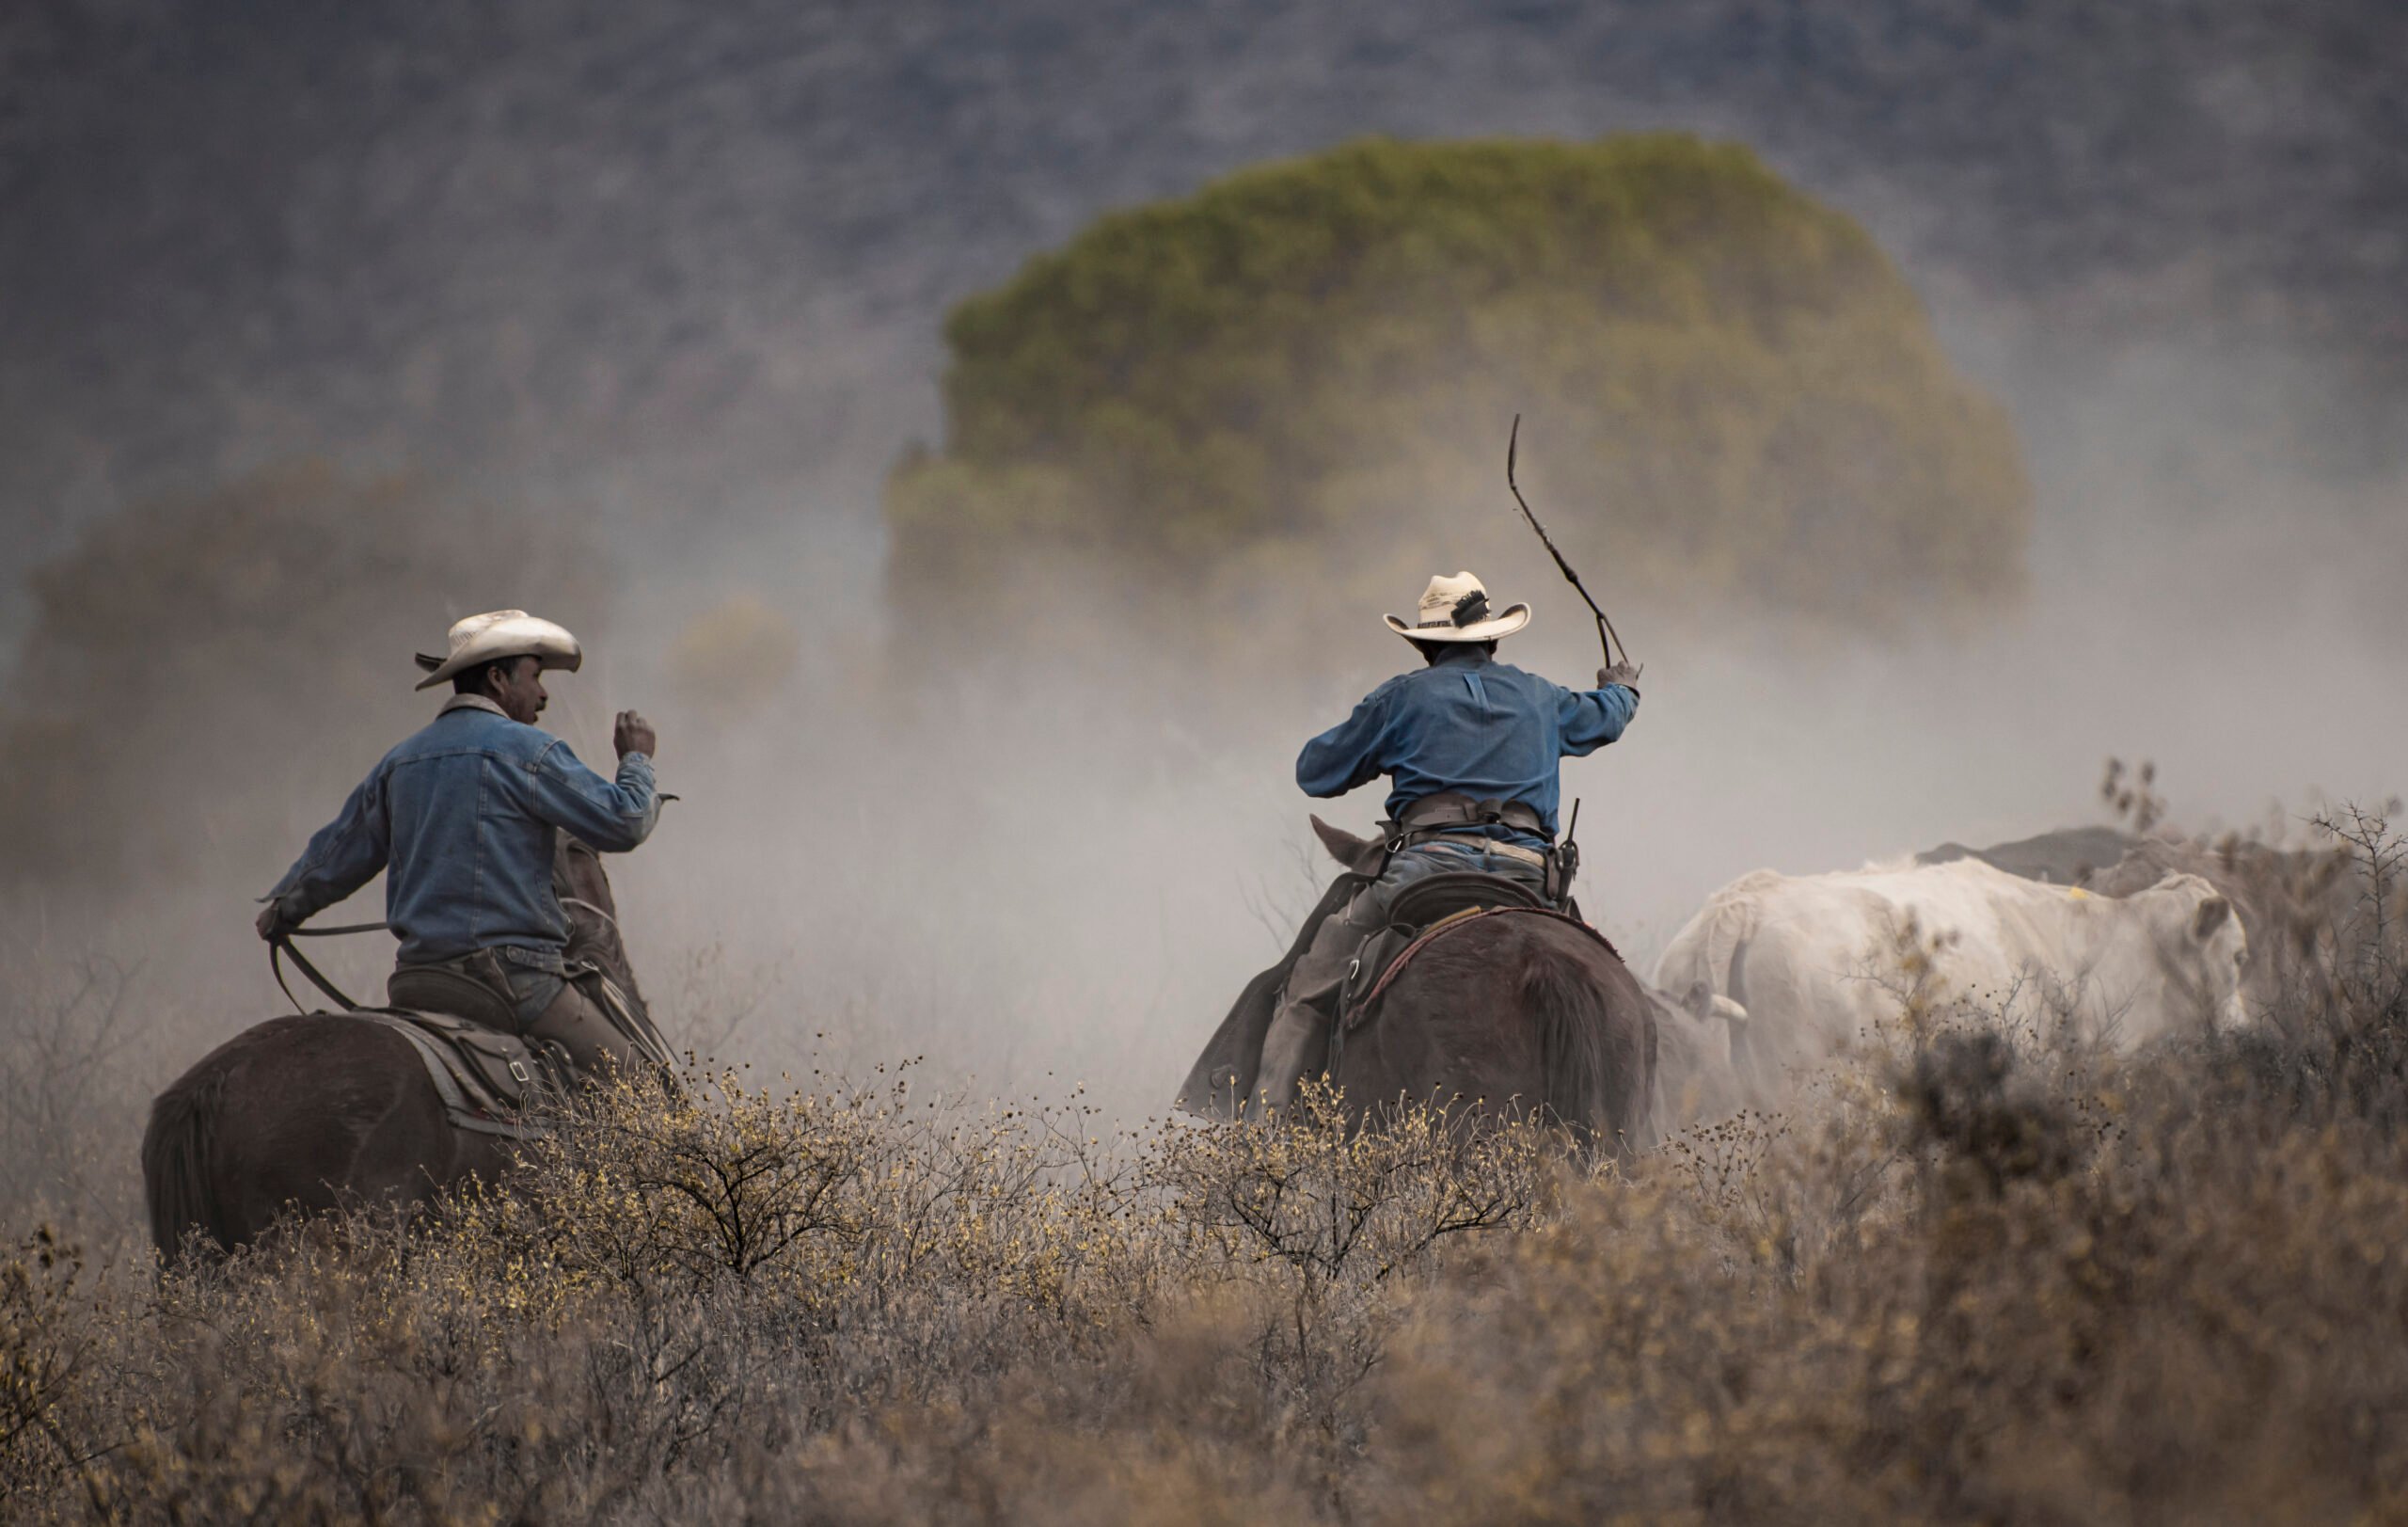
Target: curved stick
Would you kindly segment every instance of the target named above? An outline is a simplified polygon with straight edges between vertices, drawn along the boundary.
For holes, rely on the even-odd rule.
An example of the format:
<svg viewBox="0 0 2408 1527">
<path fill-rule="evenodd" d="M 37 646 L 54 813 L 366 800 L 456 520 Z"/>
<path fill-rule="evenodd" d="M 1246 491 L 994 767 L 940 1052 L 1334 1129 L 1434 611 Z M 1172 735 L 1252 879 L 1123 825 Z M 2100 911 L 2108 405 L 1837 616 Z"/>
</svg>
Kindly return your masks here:
<svg viewBox="0 0 2408 1527">
<path fill-rule="evenodd" d="M 1598 627 L 1602 648 L 1608 667 L 1614 664 L 1613 649 L 1622 644 L 1608 617 L 1586 589 L 1579 576 L 1569 565 L 1521 494 L 1515 480 L 1519 413 L 1514 416 L 1509 441 L 1507 470 L 1509 487 L 1522 514 L 1542 541 L 1562 573 L 1592 610 Z M 1624 645 L 1622 662 L 1628 663 L 1627 649 Z"/>
</svg>

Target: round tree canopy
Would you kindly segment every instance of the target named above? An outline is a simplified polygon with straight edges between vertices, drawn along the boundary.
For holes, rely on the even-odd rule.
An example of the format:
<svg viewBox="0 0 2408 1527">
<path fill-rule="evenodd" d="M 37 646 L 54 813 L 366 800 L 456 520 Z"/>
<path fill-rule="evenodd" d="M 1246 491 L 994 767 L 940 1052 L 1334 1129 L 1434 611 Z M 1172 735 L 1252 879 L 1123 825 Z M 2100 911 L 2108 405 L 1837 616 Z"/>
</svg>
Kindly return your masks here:
<svg viewBox="0 0 2408 1527">
<path fill-rule="evenodd" d="M 1407 597 L 1426 576 L 1503 549 L 1516 534 L 1500 473 L 1508 421 L 1525 414 L 1523 483 L 1567 553 L 1643 602 L 1748 606 L 1837 624 L 1888 624 L 1923 610 L 1977 608 L 2015 593 L 2021 575 L 2030 493 L 2006 416 L 1947 362 L 1914 292 L 1861 227 L 1785 184 L 1745 148 L 1649 135 L 1592 143 L 1366 141 L 1228 176 L 1188 198 L 1111 215 L 949 317 L 943 451 L 911 453 L 888 483 L 892 584 L 905 629 L 1008 631 L 1016 618 L 1059 619 L 1065 605 L 1143 624 L 1242 617 L 1307 632 L 1319 622 L 1296 612 Z"/>
</svg>

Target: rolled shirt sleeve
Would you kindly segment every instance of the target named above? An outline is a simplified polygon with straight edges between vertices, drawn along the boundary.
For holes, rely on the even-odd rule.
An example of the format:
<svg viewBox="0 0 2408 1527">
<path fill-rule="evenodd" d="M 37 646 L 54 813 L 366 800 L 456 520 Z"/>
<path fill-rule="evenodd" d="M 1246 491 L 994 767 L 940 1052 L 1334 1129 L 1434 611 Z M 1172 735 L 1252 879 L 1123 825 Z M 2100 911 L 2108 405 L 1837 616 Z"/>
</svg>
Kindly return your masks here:
<svg viewBox="0 0 2408 1527">
<path fill-rule="evenodd" d="M 531 772 L 533 815 L 553 826 L 569 832 L 600 851 L 628 851 L 643 842 L 657 823 L 659 803 L 652 760 L 642 753 L 630 753 L 620 758 L 615 780 L 606 780 L 582 764 L 564 742 L 555 740 L 539 757 Z"/>
<path fill-rule="evenodd" d="M 1610 684 L 1596 690 L 1582 692 L 1563 690 L 1559 694 L 1558 722 L 1563 754 L 1568 756 L 1583 756 L 1620 739 L 1638 708 L 1639 694 L 1624 685 Z"/>
<path fill-rule="evenodd" d="M 352 895 L 386 867 L 389 851 L 389 827 L 384 771 L 381 766 L 353 791 L 335 819 L 315 833 L 299 859 L 262 900 L 279 902 L 285 920 L 296 924 Z"/>
<path fill-rule="evenodd" d="M 1386 729 L 1388 686 L 1384 686 L 1359 703 L 1349 719 L 1308 741 L 1301 752 L 1296 766 L 1297 783 L 1306 795 L 1317 798 L 1335 798 L 1370 782 L 1384 771 L 1381 744 Z"/>
</svg>

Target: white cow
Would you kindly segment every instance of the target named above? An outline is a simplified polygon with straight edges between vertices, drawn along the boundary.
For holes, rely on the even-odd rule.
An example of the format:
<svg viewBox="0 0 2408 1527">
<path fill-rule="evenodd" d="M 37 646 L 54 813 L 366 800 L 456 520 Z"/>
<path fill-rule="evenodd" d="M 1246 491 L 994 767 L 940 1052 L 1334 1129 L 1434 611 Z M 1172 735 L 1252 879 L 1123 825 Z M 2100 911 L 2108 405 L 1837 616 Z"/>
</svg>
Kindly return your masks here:
<svg viewBox="0 0 2408 1527">
<path fill-rule="evenodd" d="M 1745 1081 L 1735 1061 L 1736 1032 L 1748 1016 L 1737 1004 L 1698 984 L 1680 995 L 1648 987 L 1657 1024 L 1657 1059 L 1651 1121 L 1658 1140 L 1690 1124 L 1718 1122 L 1764 1099 Z"/>
<path fill-rule="evenodd" d="M 1769 1085 L 1793 1064 L 1820 1060 L 1877 1023 L 1898 1018 L 1910 994 L 1933 1009 L 2069 1020 L 2085 1035 L 2129 1045 L 2188 1021 L 2238 1022 L 2245 938 L 2228 901 L 2199 877 L 2178 873 L 2124 898 L 2111 898 L 2017 878 L 1974 859 L 1945 864 L 1798 877 L 1759 870 L 1720 890 L 1674 937 L 1659 962 L 1654 984 L 1675 994 L 1702 986 L 1745 1008 L 1735 1046 L 1740 1068 L 1755 1085 Z"/>
</svg>

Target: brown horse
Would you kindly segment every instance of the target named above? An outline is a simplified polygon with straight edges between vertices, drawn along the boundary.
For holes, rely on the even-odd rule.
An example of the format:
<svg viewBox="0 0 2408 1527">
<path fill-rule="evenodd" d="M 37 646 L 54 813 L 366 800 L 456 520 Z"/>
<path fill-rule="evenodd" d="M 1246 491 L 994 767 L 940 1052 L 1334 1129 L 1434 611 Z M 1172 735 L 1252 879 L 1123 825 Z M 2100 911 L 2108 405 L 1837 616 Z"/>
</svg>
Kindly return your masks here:
<svg viewBox="0 0 2408 1527">
<path fill-rule="evenodd" d="M 1341 1036 L 1329 1076 L 1343 1090 L 1348 1116 L 1357 1121 L 1401 1102 L 1438 1105 L 1465 1101 L 1494 1111 L 1543 1115 L 1621 1154 L 1649 1144 L 1657 1045 L 1656 1010 L 1646 990 L 1601 937 L 1566 918 L 1538 913 L 1474 917 L 1424 942 Z M 1180 1106 L 1207 1117 L 1231 1118 L 1254 1092 L 1261 1045 L 1286 976 L 1323 916 L 1340 911 L 1365 878 L 1342 875 L 1307 922 L 1285 960 L 1250 982 L 1196 1063 L 1180 1093 Z M 1366 867 L 1376 845 L 1317 823 L 1324 842 L 1343 863 Z"/>
<path fill-rule="evenodd" d="M 246 1245 L 284 1217 L 362 1204 L 416 1205 L 470 1175 L 491 1178 L 507 1166 L 513 1141 L 453 1127 L 414 1046 L 389 1026 L 343 1013 L 323 1011 L 271 1019 L 246 1030 L 206 1056 L 156 1098 L 141 1151 L 153 1241 L 172 1260 L 196 1230 L 221 1250 Z M 554 884 L 572 925 L 569 955 L 602 967 L 640 1009 L 642 1002 L 618 931 L 610 882 L 594 851 L 562 834 L 555 861 Z"/>
<path fill-rule="evenodd" d="M 1621 1154 L 1647 1143 L 1656 1063 L 1656 1014 L 1646 991 L 1608 945 L 1564 917 L 1510 914 L 1477 918 L 1440 933 L 1419 948 L 1342 1041 L 1331 1077 L 1347 1098 L 1349 1112 L 1402 1101 L 1445 1104 L 1452 1099 L 1547 1118 Z"/>
</svg>

